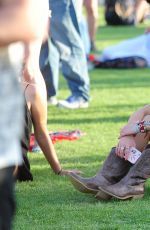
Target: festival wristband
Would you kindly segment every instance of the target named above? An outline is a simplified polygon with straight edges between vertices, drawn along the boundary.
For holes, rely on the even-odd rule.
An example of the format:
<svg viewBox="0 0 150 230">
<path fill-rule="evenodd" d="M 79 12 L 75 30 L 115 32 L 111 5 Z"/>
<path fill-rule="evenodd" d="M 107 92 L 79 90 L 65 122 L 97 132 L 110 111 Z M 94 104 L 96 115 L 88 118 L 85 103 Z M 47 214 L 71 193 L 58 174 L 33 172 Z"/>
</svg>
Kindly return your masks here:
<svg viewBox="0 0 150 230">
<path fill-rule="evenodd" d="M 146 126 L 150 126 L 150 121 L 144 121 L 144 125 Z"/>
<path fill-rule="evenodd" d="M 135 129 L 135 133 L 143 133 L 147 132 L 147 126 L 150 126 L 150 121 L 143 121 L 145 120 L 141 121 L 137 123 L 136 124 Z"/>
</svg>

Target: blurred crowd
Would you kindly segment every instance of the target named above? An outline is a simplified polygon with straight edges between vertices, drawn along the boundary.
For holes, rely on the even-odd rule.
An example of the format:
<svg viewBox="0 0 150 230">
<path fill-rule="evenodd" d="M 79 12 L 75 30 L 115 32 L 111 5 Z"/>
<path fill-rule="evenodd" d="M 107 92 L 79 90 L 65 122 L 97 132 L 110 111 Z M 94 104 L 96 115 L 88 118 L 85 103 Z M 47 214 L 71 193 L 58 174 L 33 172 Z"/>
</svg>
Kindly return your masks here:
<svg viewBox="0 0 150 230">
<path fill-rule="evenodd" d="M 104 1 L 92 0 L 85 0 L 67 1 L 57 1 L 49 0 L 50 8 L 52 12 L 52 17 L 50 21 L 50 31 L 48 39 L 42 46 L 40 58 L 40 67 L 43 75 L 46 82 L 47 90 L 48 103 L 63 108 L 73 109 L 82 108 L 86 108 L 89 106 L 90 96 L 90 83 L 88 69 L 91 69 L 91 63 L 89 58 L 91 53 L 98 53 L 95 40 L 96 40 L 96 34 L 99 22 L 99 12 L 103 12 L 106 23 L 106 25 L 116 26 L 120 25 L 127 26 L 125 25 L 135 26 L 147 19 L 149 16 L 149 4 L 144 0 L 129 0 L 125 1 L 121 0 L 108 0 Z M 58 100 L 58 90 L 61 85 L 59 85 L 59 73 L 60 69 L 65 78 L 71 94 L 66 98 L 62 100 Z M 105 10 L 101 11 L 99 9 L 100 4 L 103 9 Z M 96 66 L 92 63 L 92 68 Z M 137 62 L 134 59 L 133 62 Z M 126 66 L 126 64 L 122 66 Z"/>
</svg>

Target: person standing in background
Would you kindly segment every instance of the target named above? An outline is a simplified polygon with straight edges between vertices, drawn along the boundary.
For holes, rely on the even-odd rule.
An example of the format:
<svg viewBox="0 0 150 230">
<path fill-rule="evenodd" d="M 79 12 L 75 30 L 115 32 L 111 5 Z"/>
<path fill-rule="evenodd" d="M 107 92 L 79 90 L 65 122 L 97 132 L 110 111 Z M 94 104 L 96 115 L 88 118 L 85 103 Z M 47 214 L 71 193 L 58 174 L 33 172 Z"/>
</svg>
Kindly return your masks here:
<svg viewBox="0 0 150 230">
<path fill-rule="evenodd" d="M 89 94 L 90 84 L 87 67 L 86 57 L 84 48 L 80 33 L 77 16 L 76 15 L 76 1 L 72 0 L 49 0 L 50 8 L 52 12 L 52 16 L 50 24 L 50 33 L 48 41 L 42 46 L 40 58 L 40 63 L 41 71 L 43 75 L 46 82 L 48 98 L 49 103 L 57 105 L 62 108 L 74 109 L 83 108 L 87 108 L 89 104 Z M 57 102 L 56 97 L 58 92 L 59 72 L 60 62 L 61 64 L 61 69 L 64 76 L 67 81 L 68 86 L 71 92 L 71 96 L 64 100 Z"/>
</svg>

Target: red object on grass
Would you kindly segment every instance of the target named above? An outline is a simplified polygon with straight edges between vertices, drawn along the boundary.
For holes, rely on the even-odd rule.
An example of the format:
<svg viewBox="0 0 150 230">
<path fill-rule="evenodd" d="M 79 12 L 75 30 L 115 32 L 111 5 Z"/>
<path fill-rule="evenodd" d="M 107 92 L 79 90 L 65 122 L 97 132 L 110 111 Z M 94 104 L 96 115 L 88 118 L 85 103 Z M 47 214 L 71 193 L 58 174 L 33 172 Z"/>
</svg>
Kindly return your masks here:
<svg viewBox="0 0 150 230">
<path fill-rule="evenodd" d="M 88 57 L 88 59 L 90 62 L 94 62 L 95 60 L 95 55 L 93 54 L 89 54 Z"/>
<path fill-rule="evenodd" d="M 72 131 L 62 131 L 54 132 L 50 132 L 49 135 L 53 143 L 54 144 L 59 141 L 67 140 L 71 141 L 76 140 L 83 136 L 84 135 L 86 134 L 84 133 L 79 130 L 74 130 Z M 32 150 L 36 143 L 34 133 L 32 133 L 30 138 L 30 142 L 29 151 L 32 152 Z"/>
</svg>

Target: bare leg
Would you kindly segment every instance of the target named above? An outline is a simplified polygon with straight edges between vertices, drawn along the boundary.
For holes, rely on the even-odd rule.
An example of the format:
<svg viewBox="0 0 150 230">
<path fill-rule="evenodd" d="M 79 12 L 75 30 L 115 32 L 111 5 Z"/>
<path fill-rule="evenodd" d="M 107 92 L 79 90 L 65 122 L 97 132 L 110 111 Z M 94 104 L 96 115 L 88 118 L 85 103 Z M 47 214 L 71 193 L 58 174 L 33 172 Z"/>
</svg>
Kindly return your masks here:
<svg viewBox="0 0 150 230">
<path fill-rule="evenodd" d="M 143 21 L 145 16 L 149 11 L 149 4 L 144 0 L 137 0 L 135 6 L 136 23 L 137 24 Z"/>
<path fill-rule="evenodd" d="M 95 37 L 96 33 L 97 26 L 98 10 L 98 0 L 84 0 L 84 5 L 86 9 L 87 13 L 88 26 L 90 39 L 93 44 L 94 44 Z"/>
</svg>

